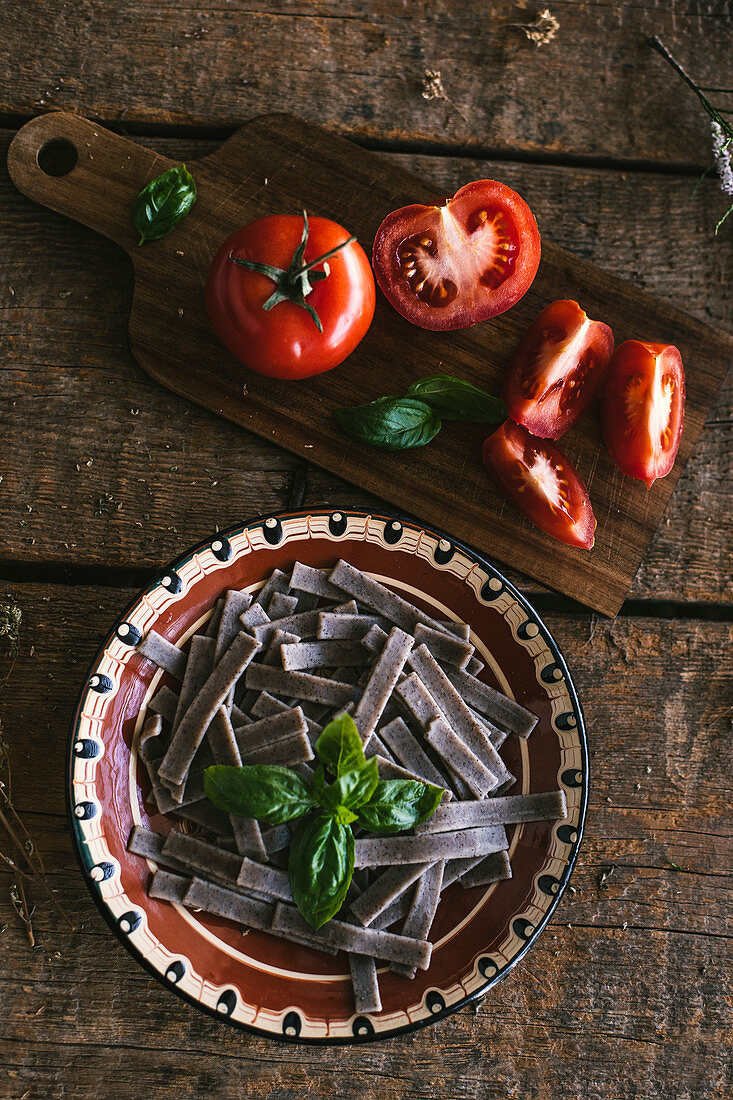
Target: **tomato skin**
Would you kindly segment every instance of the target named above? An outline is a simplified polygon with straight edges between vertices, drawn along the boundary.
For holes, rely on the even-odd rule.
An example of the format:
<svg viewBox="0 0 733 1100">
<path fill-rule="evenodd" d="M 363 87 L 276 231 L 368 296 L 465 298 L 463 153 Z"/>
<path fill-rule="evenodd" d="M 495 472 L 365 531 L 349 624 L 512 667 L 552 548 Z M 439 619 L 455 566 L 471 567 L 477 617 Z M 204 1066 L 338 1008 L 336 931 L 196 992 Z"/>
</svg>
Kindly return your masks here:
<svg viewBox="0 0 733 1100">
<path fill-rule="evenodd" d="M 619 345 L 610 361 L 602 401 L 602 428 L 607 447 L 616 465 L 627 476 L 644 481 L 649 489 L 657 478 L 667 476 L 674 464 L 683 430 L 685 395 L 685 375 L 681 357 L 677 348 L 671 345 L 630 340 Z"/>
<path fill-rule="evenodd" d="M 533 523 L 552 537 L 570 545 L 588 549 L 593 548 L 596 523 L 587 489 L 572 465 L 560 449 L 551 442 L 535 437 L 511 420 L 507 421 L 484 441 L 482 452 L 483 461 L 499 491 Z"/>
<path fill-rule="evenodd" d="M 614 344 L 612 331 L 605 323 L 591 320 L 575 301 L 561 300 L 550 304 L 538 315 L 523 335 L 514 353 L 505 378 L 503 397 L 510 417 L 536 436 L 555 440 L 561 437 L 581 416 L 601 390 Z"/>
<path fill-rule="evenodd" d="M 375 236 L 372 259 L 377 281 L 387 300 L 406 320 L 430 331 L 460 329 L 505 312 L 526 293 L 536 274 L 540 259 L 540 236 L 534 216 L 526 202 L 513 189 L 493 180 L 480 180 L 462 187 L 440 207 L 414 204 L 394 211 L 385 218 Z"/>
<path fill-rule="evenodd" d="M 330 271 L 328 278 L 315 283 L 306 301 L 316 309 L 323 327 L 322 335 L 305 309 L 289 301 L 282 301 L 267 312 L 262 307 L 275 288 L 270 278 L 232 263 L 229 255 L 287 269 L 303 234 L 303 216 L 272 215 L 253 222 L 236 231 L 221 246 L 210 265 L 206 286 L 206 307 L 212 325 L 222 343 L 248 367 L 257 373 L 283 379 L 300 379 L 327 371 L 341 363 L 354 349 L 369 329 L 375 308 L 375 285 L 367 256 L 357 241 L 347 245 L 327 261 Z M 344 228 L 325 218 L 311 217 L 304 259 L 306 264 L 343 242 L 350 236 Z"/>
</svg>

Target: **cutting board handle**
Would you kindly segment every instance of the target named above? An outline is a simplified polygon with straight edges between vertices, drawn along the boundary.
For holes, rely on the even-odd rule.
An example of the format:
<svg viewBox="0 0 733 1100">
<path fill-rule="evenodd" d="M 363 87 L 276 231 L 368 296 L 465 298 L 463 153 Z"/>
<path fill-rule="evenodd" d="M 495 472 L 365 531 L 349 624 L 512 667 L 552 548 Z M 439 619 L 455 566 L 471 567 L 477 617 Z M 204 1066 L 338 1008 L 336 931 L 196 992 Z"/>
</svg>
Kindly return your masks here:
<svg viewBox="0 0 733 1100">
<path fill-rule="evenodd" d="M 23 126 L 14 137 L 8 152 L 8 171 L 16 187 L 29 198 L 79 222 L 111 239 L 133 254 L 136 248 L 137 236 L 131 222 L 131 210 L 135 195 L 151 179 L 175 163 L 84 118 L 66 112 L 51 112 L 35 118 Z"/>
</svg>

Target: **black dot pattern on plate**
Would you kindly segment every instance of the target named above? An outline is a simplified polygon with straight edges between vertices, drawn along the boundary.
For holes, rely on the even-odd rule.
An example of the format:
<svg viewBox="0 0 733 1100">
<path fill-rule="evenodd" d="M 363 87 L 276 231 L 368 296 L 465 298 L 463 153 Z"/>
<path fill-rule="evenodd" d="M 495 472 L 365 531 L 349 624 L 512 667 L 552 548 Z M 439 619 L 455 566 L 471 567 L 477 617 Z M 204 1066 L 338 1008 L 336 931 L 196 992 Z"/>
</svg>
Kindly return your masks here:
<svg viewBox="0 0 733 1100">
<path fill-rule="evenodd" d="M 517 632 L 518 637 L 523 640 L 527 640 L 535 638 L 539 635 L 539 626 L 534 620 L 527 620 L 518 627 Z"/>
<path fill-rule="evenodd" d="M 96 816 L 98 808 L 95 803 L 88 801 L 82 801 L 84 802 L 77 803 L 74 809 L 74 814 L 77 819 L 81 821 L 90 820 Z"/>
<path fill-rule="evenodd" d="M 139 926 L 142 920 L 141 914 L 133 909 L 119 916 L 117 923 L 119 929 L 122 934 L 128 935 L 135 931 Z"/>
<path fill-rule="evenodd" d="M 181 980 L 186 971 L 186 966 L 181 960 L 177 960 L 168 967 L 165 976 L 171 982 L 175 984 Z"/>
<path fill-rule="evenodd" d="M 74 755 L 82 759 L 93 759 L 100 755 L 101 747 L 95 740 L 89 739 L 79 739 L 74 742 L 73 747 Z"/>
<path fill-rule="evenodd" d="M 220 996 L 216 1006 L 218 1012 L 223 1015 L 231 1016 L 237 1004 L 237 996 L 234 990 L 227 990 Z"/>
<path fill-rule="evenodd" d="M 329 531 L 334 536 L 340 536 L 345 533 L 347 526 L 347 520 L 344 514 L 340 512 L 333 512 L 329 518 Z"/>
<path fill-rule="evenodd" d="M 165 589 L 173 594 L 179 594 L 183 587 L 183 583 L 178 573 L 173 570 L 168 570 L 161 578 L 160 583 Z"/>
<path fill-rule="evenodd" d="M 527 940 L 535 933 L 535 926 L 530 922 L 524 918 L 516 918 L 512 924 L 512 928 L 516 936 L 521 939 Z"/>
<path fill-rule="evenodd" d="M 434 553 L 434 558 L 437 563 L 441 565 L 447 564 L 452 558 L 455 552 L 454 546 L 446 539 L 441 539 L 436 546 Z"/>
<path fill-rule="evenodd" d="M 498 577 L 492 576 L 482 584 L 481 593 L 481 598 L 486 602 L 492 602 L 500 597 L 504 590 L 504 586 Z"/>
<path fill-rule="evenodd" d="M 90 878 L 96 883 L 100 883 L 109 879 L 115 872 L 116 868 L 113 862 L 105 861 L 93 866 L 89 872 Z"/>
<path fill-rule="evenodd" d="M 540 674 L 541 678 L 544 683 L 551 684 L 558 683 L 563 677 L 562 669 L 555 663 L 549 663 L 543 667 Z"/>
<path fill-rule="evenodd" d="M 224 562 L 228 561 L 232 555 L 232 550 L 231 545 L 227 539 L 222 536 L 219 536 L 211 542 L 211 550 L 214 555 L 219 561 Z"/>
<path fill-rule="evenodd" d="M 577 840 L 577 830 L 571 825 L 564 824 L 559 826 L 557 829 L 557 836 L 564 844 L 574 844 Z"/>
<path fill-rule="evenodd" d="M 287 1013 L 283 1021 L 282 1028 L 283 1034 L 287 1036 L 296 1037 L 300 1035 L 302 1027 L 302 1021 L 300 1015 L 294 1011 Z"/>
<path fill-rule="evenodd" d="M 443 996 L 437 991 L 433 990 L 428 993 L 426 997 L 426 1006 L 431 1013 L 436 1014 L 444 1010 L 446 1006 Z"/>
<path fill-rule="evenodd" d="M 555 718 L 554 721 L 555 726 L 559 729 L 566 732 L 576 728 L 578 723 L 576 715 L 572 712 L 564 712 Z"/>
<path fill-rule="evenodd" d="M 369 1019 L 363 1016 L 360 1016 L 355 1018 L 352 1025 L 352 1033 L 357 1037 L 364 1038 L 373 1036 L 375 1034 L 373 1025 Z"/>
<path fill-rule="evenodd" d="M 264 537 L 268 544 L 275 546 L 279 544 L 283 537 L 283 531 L 281 521 L 275 517 L 271 517 L 264 521 L 262 529 Z"/>
<path fill-rule="evenodd" d="M 548 896 L 556 896 L 559 891 L 560 885 L 560 881 L 552 875 L 547 874 L 541 876 L 538 880 L 538 885 L 541 891 Z"/>
<path fill-rule="evenodd" d="M 567 787 L 578 788 L 582 786 L 583 778 L 582 772 L 574 768 L 564 770 L 561 776 L 561 780 Z"/>
<path fill-rule="evenodd" d="M 484 957 L 479 960 L 478 965 L 479 971 L 484 978 L 488 979 L 493 977 L 497 974 L 498 970 L 496 963 L 490 957 Z"/>
<path fill-rule="evenodd" d="M 104 674 L 96 673 L 89 679 L 89 687 L 100 694 L 105 694 L 110 692 L 113 688 L 113 682 L 111 678 Z"/>
<path fill-rule="evenodd" d="M 403 526 L 399 521 L 393 520 L 385 523 L 384 530 L 384 540 L 390 545 L 394 545 L 399 542 L 403 534 Z"/>
<path fill-rule="evenodd" d="M 127 622 L 123 622 L 118 625 L 115 632 L 118 639 L 131 647 L 135 647 L 141 640 L 141 633 L 131 624 Z"/>
</svg>

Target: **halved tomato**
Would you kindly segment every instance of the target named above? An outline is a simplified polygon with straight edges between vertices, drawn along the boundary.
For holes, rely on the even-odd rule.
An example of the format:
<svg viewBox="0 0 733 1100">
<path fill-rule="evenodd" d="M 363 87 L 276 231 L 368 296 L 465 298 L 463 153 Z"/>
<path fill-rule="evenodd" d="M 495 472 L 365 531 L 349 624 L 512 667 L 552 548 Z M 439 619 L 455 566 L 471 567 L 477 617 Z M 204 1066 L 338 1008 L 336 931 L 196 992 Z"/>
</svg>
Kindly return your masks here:
<svg viewBox="0 0 733 1100">
<path fill-rule="evenodd" d="M 685 377 L 680 353 L 675 346 L 630 340 L 619 346 L 610 360 L 602 402 L 602 420 L 604 437 L 610 453 L 620 470 L 630 477 L 643 480 L 649 489 L 655 480 L 668 474 L 674 465 L 683 428 L 685 393 Z"/>
<path fill-rule="evenodd" d="M 610 327 L 601 322 L 591 320 L 576 301 L 561 300 L 549 304 L 527 329 L 514 353 L 505 378 L 503 396 L 510 417 L 535 435 L 556 440 L 576 422 L 600 390 L 615 342 Z"/>
<path fill-rule="evenodd" d="M 596 522 L 587 490 L 575 469 L 560 449 L 548 441 L 535 437 L 511 420 L 507 421 L 484 441 L 482 453 L 483 461 L 500 492 L 537 526 L 551 536 L 568 544 L 589 549 L 593 547 Z"/>
<path fill-rule="evenodd" d="M 392 306 L 410 322 L 425 329 L 448 330 L 463 328 L 506 311 L 524 295 L 536 275 L 540 258 L 540 236 L 534 216 L 525 201 L 509 187 L 491 180 L 479 180 L 461 188 L 441 206 L 410 205 L 389 213 L 378 229 L 373 246 L 373 264 L 378 284 Z"/>
</svg>

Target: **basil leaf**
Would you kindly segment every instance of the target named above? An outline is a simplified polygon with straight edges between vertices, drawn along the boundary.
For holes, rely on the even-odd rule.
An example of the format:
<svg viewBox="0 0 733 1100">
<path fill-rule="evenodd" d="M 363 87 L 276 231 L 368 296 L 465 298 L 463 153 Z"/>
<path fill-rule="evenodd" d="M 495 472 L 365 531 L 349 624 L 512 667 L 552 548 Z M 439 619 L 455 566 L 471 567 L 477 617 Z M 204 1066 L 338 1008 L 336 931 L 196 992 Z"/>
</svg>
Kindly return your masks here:
<svg viewBox="0 0 733 1100">
<path fill-rule="evenodd" d="M 295 903 L 304 917 L 313 928 L 318 929 L 339 911 L 344 901 L 352 876 L 354 865 L 354 837 L 350 826 L 337 821 L 329 814 L 317 813 L 310 816 L 296 827 L 290 849 L 289 866 L 290 883 Z"/>
<path fill-rule="evenodd" d="M 316 742 L 315 749 L 317 756 L 329 771 L 337 776 L 364 766 L 366 762 L 362 742 L 353 718 L 348 714 L 342 714 L 327 724 Z"/>
<path fill-rule="evenodd" d="M 478 422 L 498 423 L 506 419 L 508 414 L 503 401 L 471 383 L 445 375 L 434 375 L 416 381 L 409 387 L 407 394 L 416 397 L 431 407 L 437 414 L 445 419 Z"/>
<path fill-rule="evenodd" d="M 271 825 L 281 824 L 301 816 L 314 808 L 315 803 L 303 778 L 289 768 L 275 765 L 226 766 L 216 765 L 206 768 L 204 774 L 204 787 L 207 798 L 219 808 L 229 813 L 248 816 Z"/>
<path fill-rule="evenodd" d="M 331 812 L 335 812 L 340 808 L 354 810 L 368 802 L 376 790 L 379 780 L 377 759 L 373 756 L 363 767 L 343 774 L 325 790 L 319 801 L 324 808 Z"/>
<path fill-rule="evenodd" d="M 431 441 L 441 428 L 441 420 L 428 404 L 412 397 L 401 397 L 385 396 L 365 405 L 336 409 L 333 414 L 340 426 L 351 436 L 360 442 L 386 450 L 400 450 L 423 446 Z"/>
<path fill-rule="evenodd" d="M 338 805 L 332 813 L 334 820 L 344 825 L 348 825 L 358 820 L 358 814 L 342 805 Z"/>
<path fill-rule="evenodd" d="M 156 240 L 167 236 L 188 213 L 196 200 L 197 192 L 194 179 L 183 164 L 170 169 L 150 181 L 138 194 L 133 202 L 132 219 L 134 227 L 140 233 L 139 246 L 148 240 Z"/>
<path fill-rule="evenodd" d="M 437 786 L 412 780 L 386 780 L 379 782 L 374 795 L 369 803 L 360 807 L 358 811 L 359 822 L 369 831 L 386 835 L 395 834 L 418 825 L 430 817 L 441 801 L 443 790 Z"/>
</svg>

